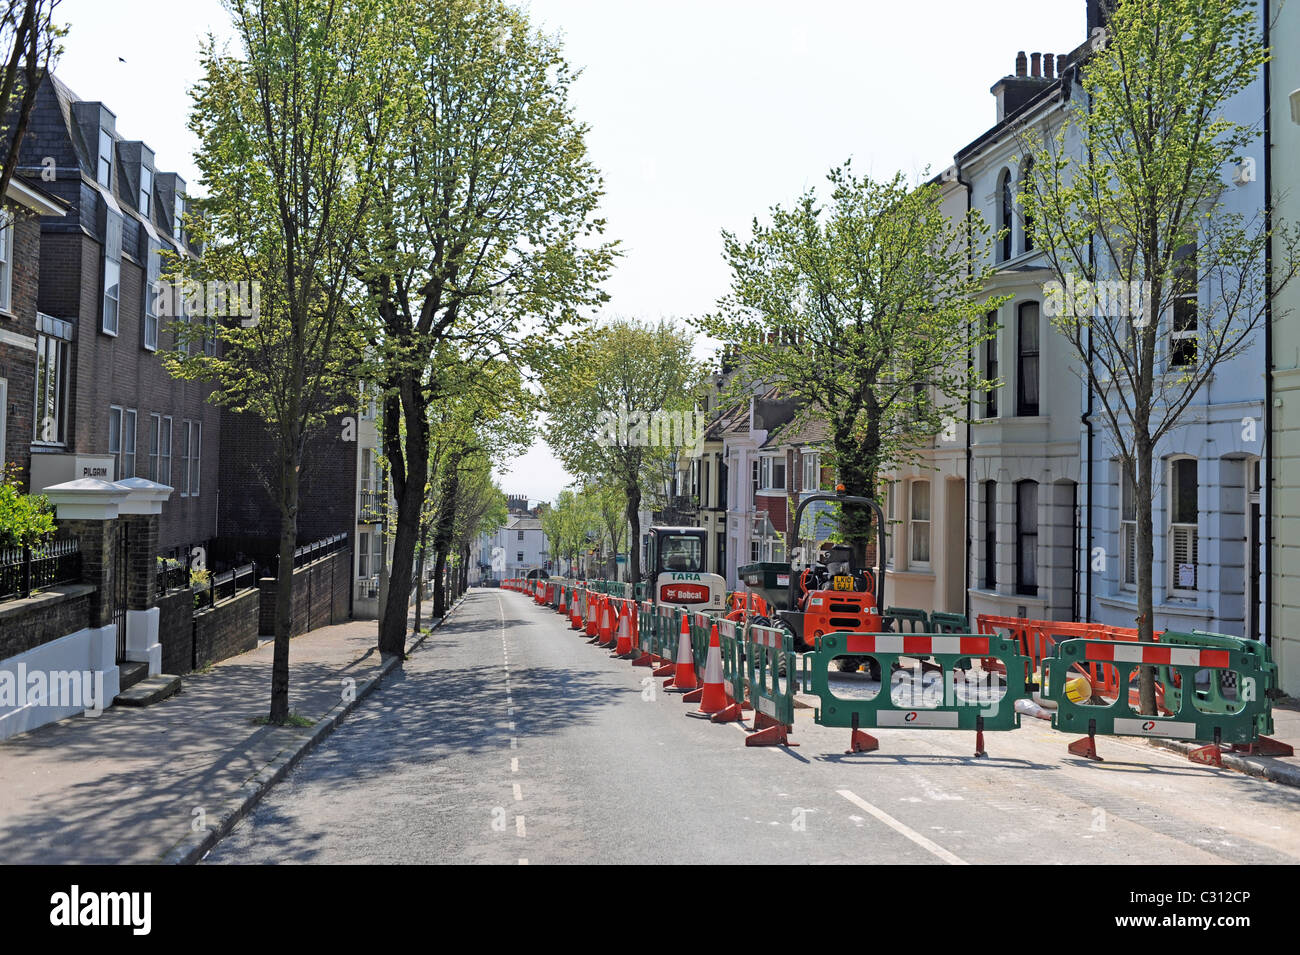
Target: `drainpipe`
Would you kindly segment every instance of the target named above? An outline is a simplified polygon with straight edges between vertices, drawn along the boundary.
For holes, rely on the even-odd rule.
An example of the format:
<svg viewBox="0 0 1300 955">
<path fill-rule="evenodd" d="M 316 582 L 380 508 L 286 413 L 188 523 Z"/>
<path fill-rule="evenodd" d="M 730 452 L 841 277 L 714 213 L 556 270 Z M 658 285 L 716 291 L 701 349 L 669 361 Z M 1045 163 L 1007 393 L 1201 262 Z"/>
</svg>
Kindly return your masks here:
<svg viewBox="0 0 1300 955">
<path fill-rule="evenodd" d="M 973 392 L 968 389 L 967 404 L 967 418 L 965 430 L 965 481 L 966 503 L 964 520 L 965 546 L 963 577 L 963 613 L 969 622 L 971 610 L 970 592 L 972 584 L 970 576 L 973 536 L 971 532 L 972 516 L 971 510 L 973 477 L 972 470 L 972 459 L 971 422 L 973 418 Z M 963 179 L 960 164 L 955 164 L 956 180 L 966 191 L 967 225 L 967 280 L 973 276 L 973 240 L 970 223 L 970 214 L 973 208 L 973 184 Z M 969 382 L 973 367 L 973 355 L 970 331 L 968 327 L 967 369 Z"/>
<path fill-rule="evenodd" d="M 1264 612 L 1259 613 L 1260 631 L 1256 636 L 1271 644 L 1272 603 L 1271 572 L 1271 528 L 1273 456 L 1271 446 L 1273 431 L 1274 356 L 1272 339 L 1273 309 L 1272 299 L 1273 277 L 1273 242 L 1271 236 L 1273 225 L 1272 192 L 1272 165 L 1271 60 L 1266 59 L 1263 69 L 1265 107 L 1264 112 L 1264 190 L 1265 228 L 1270 237 L 1265 249 L 1265 271 L 1266 289 L 1264 339 L 1266 372 L 1265 379 L 1264 424 L 1265 428 L 1264 471 L 1262 490 L 1263 533 L 1261 537 L 1263 556 L 1261 572 Z M 1263 20 L 1263 45 L 1268 50 L 1270 43 L 1269 4 L 1265 3 Z M 1254 593 L 1255 601 L 1259 601 L 1260 595 Z M 1251 559 L 1247 554 L 1247 568 Z"/>
<path fill-rule="evenodd" d="M 1095 355 L 1092 334 L 1088 331 L 1088 373 L 1086 377 L 1087 397 L 1086 411 L 1082 417 L 1087 429 L 1086 446 L 1086 533 L 1083 549 L 1083 566 L 1085 570 L 1085 605 L 1083 609 L 1082 622 L 1092 623 L 1093 595 L 1093 579 L 1091 565 L 1092 542 L 1094 538 L 1094 445 L 1095 429 L 1093 420 L 1095 408 L 1094 403 L 1094 390 L 1092 386 L 1092 370 L 1095 365 Z M 1089 268 L 1095 273 L 1095 240 L 1089 239 Z M 1089 117 L 1092 112 L 1091 96 L 1085 92 Z M 1072 66 L 1068 83 L 1072 85 L 1075 78 L 1075 71 Z M 1093 157 L 1089 147 L 1089 162 Z M 1121 495 L 1123 479 L 1121 475 Z"/>
</svg>

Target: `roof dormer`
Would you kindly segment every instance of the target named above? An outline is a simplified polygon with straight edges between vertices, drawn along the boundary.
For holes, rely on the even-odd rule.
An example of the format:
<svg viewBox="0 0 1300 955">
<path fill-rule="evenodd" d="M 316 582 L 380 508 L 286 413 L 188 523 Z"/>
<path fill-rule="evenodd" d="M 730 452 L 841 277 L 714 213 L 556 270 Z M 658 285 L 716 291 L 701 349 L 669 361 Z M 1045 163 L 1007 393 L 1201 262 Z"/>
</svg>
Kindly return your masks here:
<svg viewBox="0 0 1300 955">
<path fill-rule="evenodd" d="M 141 141 L 123 141 L 118 144 L 118 155 L 123 178 L 118 185 L 118 195 L 132 205 L 146 221 L 154 221 L 155 191 L 154 151 Z"/>
<path fill-rule="evenodd" d="M 115 114 L 100 102 L 81 101 L 72 103 L 73 115 L 81 137 L 83 171 L 107 189 L 112 190 L 115 164 L 114 143 L 116 137 L 115 126 Z"/>
<path fill-rule="evenodd" d="M 187 239 L 184 230 L 184 221 L 186 194 L 186 182 L 175 172 L 157 172 L 155 176 L 155 191 L 158 207 L 158 213 L 155 219 L 163 230 L 167 232 L 178 246 L 186 245 Z"/>
</svg>

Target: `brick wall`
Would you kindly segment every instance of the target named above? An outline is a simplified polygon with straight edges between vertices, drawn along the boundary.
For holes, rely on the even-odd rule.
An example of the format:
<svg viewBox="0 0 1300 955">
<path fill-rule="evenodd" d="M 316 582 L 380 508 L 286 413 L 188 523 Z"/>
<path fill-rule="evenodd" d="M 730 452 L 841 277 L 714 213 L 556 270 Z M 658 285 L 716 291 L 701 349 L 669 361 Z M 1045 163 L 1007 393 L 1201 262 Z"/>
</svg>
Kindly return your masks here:
<svg viewBox="0 0 1300 955">
<path fill-rule="evenodd" d="M 280 516 L 277 500 L 279 490 L 278 443 L 256 416 L 221 411 L 220 469 L 219 478 L 222 503 L 218 535 L 236 549 L 267 563 L 278 553 Z M 342 415 L 330 418 L 322 429 L 308 439 L 302 461 L 297 541 L 305 544 L 341 533 L 354 533 L 357 479 L 356 440 L 343 440 L 345 428 Z M 354 423 L 349 434 L 355 435 L 355 414 Z"/>
<path fill-rule="evenodd" d="M 162 672 L 169 674 L 182 674 L 190 672 L 193 656 L 193 591 L 188 587 L 174 590 L 156 600 L 156 605 L 159 609 L 159 641 L 162 647 Z"/>
<path fill-rule="evenodd" d="M 14 215 L 11 313 L 0 313 L 0 328 L 10 336 L 21 337 L 13 342 L 0 341 L 0 378 L 7 381 L 6 402 L 0 413 L 5 418 L 4 445 L 0 450 L 6 463 L 13 462 L 19 464 L 23 486 L 27 483 L 33 427 L 36 359 L 36 310 L 41 240 L 39 219 L 20 207 L 8 203 L 7 208 Z M 17 340 L 31 341 L 31 347 L 18 344 Z"/>
<path fill-rule="evenodd" d="M 350 606 L 351 551 L 344 548 L 294 571 L 294 591 L 292 613 L 291 635 L 295 636 L 313 629 L 348 619 Z M 275 633 L 277 581 L 273 576 L 259 580 L 261 599 L 259 627 L 261 635 L 271 636 Z"/>
<path fill-rule="evenodd" d="M 260 591 L 251 589 L 210 609 L 203 610 L 194 616 L 194 641 L 196 648 L 195 657 L 200 668 L 207 664 L 220 661 L 255 648 L 258 642 L 258 628 Z"/>
<path fill-rule="evenodd" d="M 90 603 L 94 588 L 82 585 L 70 585 L 50 589 L 34 597 L 0 604 L 0 660 L 22 653 L 90 626 Z"/>
</svg>

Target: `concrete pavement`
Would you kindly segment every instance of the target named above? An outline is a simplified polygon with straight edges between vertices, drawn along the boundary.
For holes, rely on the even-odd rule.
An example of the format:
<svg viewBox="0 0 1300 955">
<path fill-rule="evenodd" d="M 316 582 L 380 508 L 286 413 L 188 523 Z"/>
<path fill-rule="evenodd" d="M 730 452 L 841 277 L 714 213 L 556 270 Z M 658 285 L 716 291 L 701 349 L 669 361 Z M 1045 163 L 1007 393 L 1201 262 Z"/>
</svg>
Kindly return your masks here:
<svg viewBox="0 0 1300 955">
<path fill-rule="evenodd" d="M 1121 739 L 1102 739 L 1104 764 L 1068 756 L 1065 736 L 1030 718 L 1017 731 L 987 735 L 988 759 L 973 759 L 971 733 L 879 730 L 880 752 L 845 756 L 848 731 L 815 726 L 810 709 L 796 711 L 795 749 L 746 749 L 742 730 L 686 717 L 687 706 L 646 680 L 647 674 L 584 642 L 555 614 L 517 593 L 472 590 L 460 611 L 212 851 L 207 862 L 768 863 L 776 862 L 1092 864 L 1286 863 L 1300 861 L 1300 791 L 1232 772 L 1191 764 L 1180 756 Z"/>
<path fill-rule="evenodd" d="M 269 767 L 284 766 L 327 727 L 257 726 L 269 707 L 272 641 L 215 665 L 208 671 L 185 675 L 182 694 L 144 709 L 112 707 L 98 717 L 74 717 L 0 742 L 0 863 L 145 863 L 162 861 L 177 844 L 189 844 L 265 786 L 258 784 Z M 351 621 L 294 637 L 290 653 L 290 711 L 313 724 L 352 705 L 347 700 L 379 675 L 384 666 L 376 647 L 376 621 Z"/>
</svg>

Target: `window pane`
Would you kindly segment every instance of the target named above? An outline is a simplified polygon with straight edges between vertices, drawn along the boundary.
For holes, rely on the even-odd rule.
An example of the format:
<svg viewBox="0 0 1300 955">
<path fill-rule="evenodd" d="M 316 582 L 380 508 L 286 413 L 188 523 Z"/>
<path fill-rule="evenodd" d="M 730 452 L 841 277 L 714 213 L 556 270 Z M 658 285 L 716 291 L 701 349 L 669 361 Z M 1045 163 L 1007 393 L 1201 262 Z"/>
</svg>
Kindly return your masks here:
<svg viewBox="0 0 1300 955">
<path fill-rule="evenodd" d="M 192 495 L 198 495 L 200 491 L 201 457 L 201 423 L 195 422 L 193 426 L 193 437 L 191 445 L 192 455 L 191 479 L 190 483 Z"/>
<path fill-rule="evenodd" d="M 914 482 L 912 486 L 911 515 L 913 520 L 923 520 L 928 521 L 930 517 L 930 484 L 926 482 Z"/>
<path fill-rule="evenodd" d="M 1121 477 L 1122 491 L 1122 511 L 1121 520 L 1126 521 L 1135 521 L 1136 507 L 1135 501 L 1136 495 L 1134 481 L 1125 473 Z"/>
<path fill-rule="evenodd" d="M 97 176 L 97 181 L 106 188 L 110 187 L 111 183 L 112 153 L 112 138 L 106 131 L 101 129 L 99 135 L 99 146 Z"/>
<path fill-rule="evenodd" d="M 1197 461 L 1189 459 L 1179 459 L 1173 463 L 1173 499 L 1172 522 L 1182 524 L 1196 524 L 1198 519 L 1197 498 Z"/>
<path fill-rule="evenodd" d="M 1019 407 L 1018 414 L 1023 415 L 1037 415 L 1039 407 L 1039 305 L 1035 302 L 1021 305 L 1018 312 L 1019 353 L 1020 357 L 1018 391 Z"/>
</svg>

